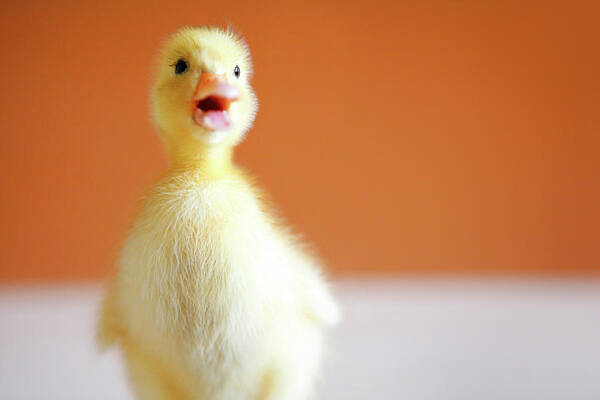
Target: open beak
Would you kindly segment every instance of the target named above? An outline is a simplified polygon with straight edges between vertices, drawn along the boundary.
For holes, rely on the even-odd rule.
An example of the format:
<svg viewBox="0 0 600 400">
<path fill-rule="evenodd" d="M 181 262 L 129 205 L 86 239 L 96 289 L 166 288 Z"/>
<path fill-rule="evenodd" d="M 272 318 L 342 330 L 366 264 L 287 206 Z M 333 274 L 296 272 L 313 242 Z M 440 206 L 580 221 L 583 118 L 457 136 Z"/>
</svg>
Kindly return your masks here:
<svg viewBox="0 0 600 400">
<path fill-rule="evenodd" d="M 239 95 L 239 90 L 234 86 L 228 83 L 224 77 L 208 73 L 202 73 L 194 94 L 193 101 L 193 120 L 200 126 L 212 131 L 220 131 L 229 129 L 232 124 L 229 113 L 230 104 L 238 99 Z"/>
</svg>

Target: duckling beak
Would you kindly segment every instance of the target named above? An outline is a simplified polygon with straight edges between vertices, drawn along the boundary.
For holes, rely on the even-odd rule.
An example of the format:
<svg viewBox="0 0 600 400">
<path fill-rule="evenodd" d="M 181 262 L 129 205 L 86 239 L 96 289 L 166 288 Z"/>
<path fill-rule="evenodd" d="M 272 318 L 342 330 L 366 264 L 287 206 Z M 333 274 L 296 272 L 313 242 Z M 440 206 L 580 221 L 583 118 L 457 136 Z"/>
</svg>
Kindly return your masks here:
<svg viewBox="0 0 600 400">
<path fill-rule="evenodd" d="M 224 76 L 207 73 L 202 73 L 196 88 L 193 99 L 193 119 L 196 124 L 212 131 L 221 131 L 231 128 L 232 122 L 229 113 L 229 108 L 231 103 L 238 100 L 239 94 L 239 89 L 226 81 Z"/>
</svg>

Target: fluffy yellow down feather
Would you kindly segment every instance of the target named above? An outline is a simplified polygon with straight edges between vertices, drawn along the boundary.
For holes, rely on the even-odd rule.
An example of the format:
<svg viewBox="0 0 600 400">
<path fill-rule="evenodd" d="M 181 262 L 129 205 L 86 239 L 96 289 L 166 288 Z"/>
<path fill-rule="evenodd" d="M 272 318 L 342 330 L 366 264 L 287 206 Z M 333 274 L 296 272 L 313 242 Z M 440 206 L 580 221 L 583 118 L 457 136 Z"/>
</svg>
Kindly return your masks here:
<svg viewBox="0 0 600 400">
<path fill-rule="evenodd" d="M 154 119 L 169 155 L 170 168 L 147 195 L 124 244 L 118 262 L 117 272 L 103 303 L 98 331 L 98 340 L 104 346 L 116 343 L 121 347 L 136 395 L 141 399 L 190 399 L 217 400 L 271 399 L 302 400 L 309 397 L 321 357 L 325 328 L 338 320 L 338 310 L 322 277 L 319 262 L 276 220 L 250 178 L 232 162 L 232 150 L 252 124 L 258 103 L 249 82 L 252 69 L 248 48 L 243 41 L 230 32 L 215 28 L 182 28 L 167 41 L 159 55 L 152 95 Z M 194 120 L 196 96 L 202 75 L 213 76 L 234 92 L 225 110 L 230 123 L 225 129 L 212 130 Z"/>
</svg>

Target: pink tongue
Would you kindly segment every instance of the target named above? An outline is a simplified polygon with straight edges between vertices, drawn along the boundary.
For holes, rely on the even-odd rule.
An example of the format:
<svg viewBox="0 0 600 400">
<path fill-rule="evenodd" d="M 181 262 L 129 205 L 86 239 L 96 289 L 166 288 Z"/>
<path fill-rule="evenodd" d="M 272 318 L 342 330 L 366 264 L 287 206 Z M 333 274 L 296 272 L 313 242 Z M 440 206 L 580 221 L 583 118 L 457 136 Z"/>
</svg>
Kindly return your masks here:
<svg viewBox="0 0 600 400">
<path fill-rule="evenodd" d="M 204 112 L 200 109 L 196 109 L 194 116 L 195 122 L 202 126 L 206 127 L 208 129 L 217 131 L 224 130 L 229 128 L 231 124 L 229 117 L 226 111 L 218 111 L 212 110 Z"/>
</svg>

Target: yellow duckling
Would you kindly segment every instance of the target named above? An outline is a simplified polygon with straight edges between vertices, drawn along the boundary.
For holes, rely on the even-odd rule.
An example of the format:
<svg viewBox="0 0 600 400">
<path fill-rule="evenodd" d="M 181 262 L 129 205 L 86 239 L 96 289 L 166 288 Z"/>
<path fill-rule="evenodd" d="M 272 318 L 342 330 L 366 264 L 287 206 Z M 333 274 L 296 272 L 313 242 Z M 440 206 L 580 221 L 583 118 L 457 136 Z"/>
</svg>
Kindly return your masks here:
<svg viewBox="0 0 600 400">
<path fill-rule="evenodd" d="M 120 254 L 117 274 L 104 300 L 97 337 L 104 347 L 116 342 L 121 346 L 136 395 L 141 399 L 259 400 L 264 399 L 302 400 L 309 397 L 320 359 L 325 328 L 338 320 L 338 310 L 321 275 L 319 264 L 274 218 L 249 177 L 232 162 L 232 150 L 252 124 L 257 107 L 257 101 L 249 82 L 252 72 L 249 52 L 244 42 L 230 32 L 215 28 L 183 28 L 169 39 L 160 54 L 152 96 L 154 119 L 168 152 L 171 167 L 147 196 Z"/>
</svg>

